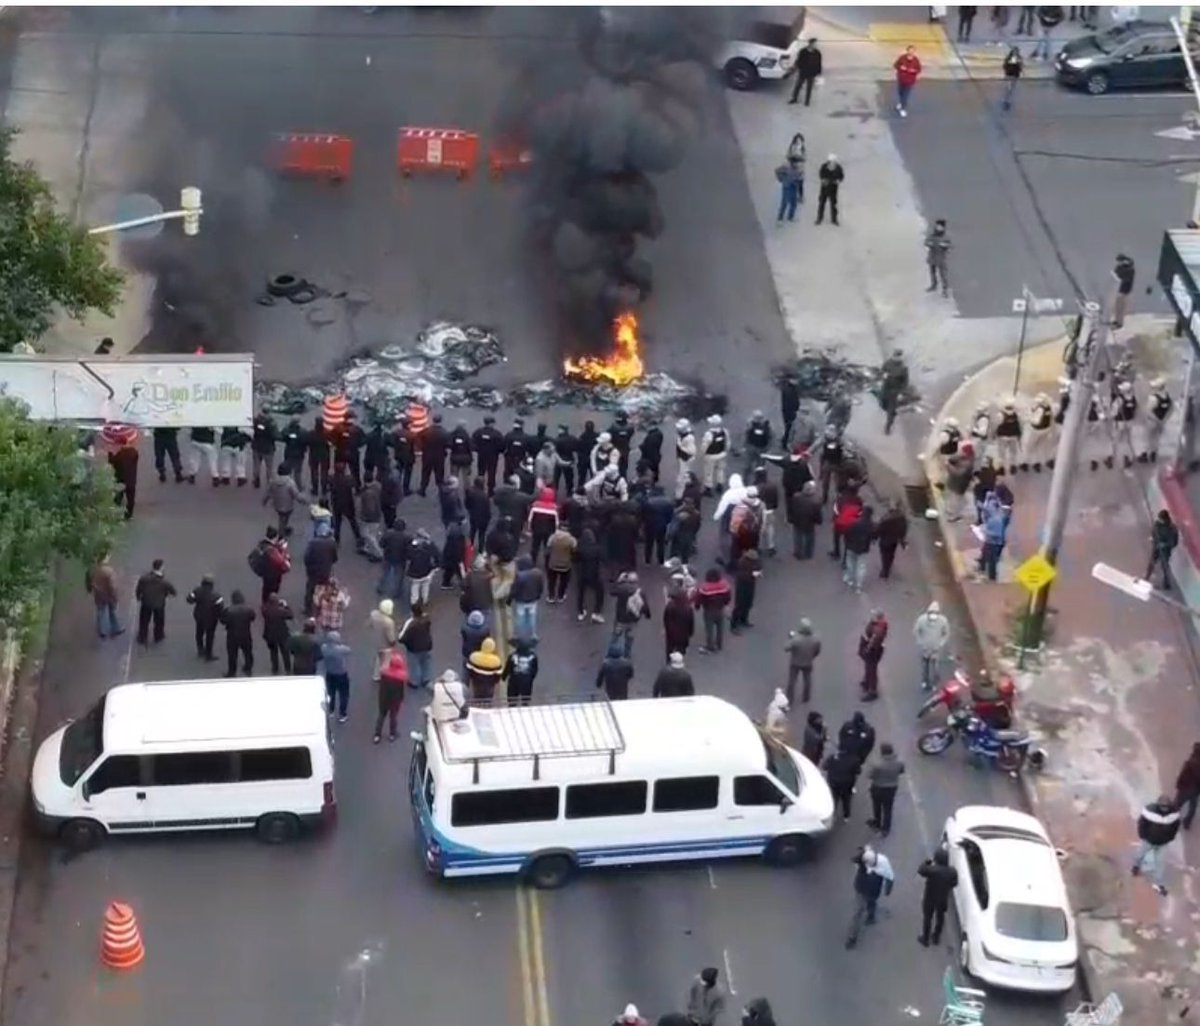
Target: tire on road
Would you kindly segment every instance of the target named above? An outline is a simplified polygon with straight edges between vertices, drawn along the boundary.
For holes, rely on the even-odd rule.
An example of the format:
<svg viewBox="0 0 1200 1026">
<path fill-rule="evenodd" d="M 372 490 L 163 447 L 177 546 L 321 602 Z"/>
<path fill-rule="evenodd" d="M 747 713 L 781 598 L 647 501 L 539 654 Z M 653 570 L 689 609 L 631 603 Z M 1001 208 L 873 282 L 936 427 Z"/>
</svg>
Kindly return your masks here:
<svg viewBox="0 0 1200 1026">
<path fill-rule="evenodd" d="M 813 849 L 813 842 L 811 838 L 802 834 L 788 834 L 776 837 L 768 844 L 764 853 L 764 857 L 769 864 L 782 867 L 793 866 L 807 860 L 811 856 Z"/>
<path fill-rule="evenodd" d="M 745 58 L 737 57 L 729 60 L 724 67 L 724 75 L 726 83 L 729 87 L 741 91 L 749 91 L 755 89 L 759 82 L 759 74 L 753 63 Z"/>
<path fill-rule="evenodd" d="M 296 839 L 300 833 L 300 821 L 293 813 L 273 812 L 260 816 L 255 827 L 258 838 L 264 843 L 275 845 L 287 843 Z"/>
<path fill-rule="evenodd" d="M 104 827 L 97 821 L 85 818 L 69 820 L 60 827 L 58 836 L 62 843 L 73 852 L 82 852 L 91 850 L 99 846 L 104 841 L 106 834 Z"/>
<path fill-rule="evenodd" d="M 970 965 L 970 944 L 968 935 L 964 932 L 961 933 L 958 957 L 959 967 L 965 979 L 971 980 L 974 975 L 971 970 Z"/>
<path fill-rule="evenodd" d="M 919 751 L 926 755 L 939 755 L 945 752 L 953 744 L 954 734 L 947 727 L 937 727 L 925 732 L 918 738 L 917 745 Z"/>
<path fill-rule="evenodd" d="M 1085 85 L 1087 92 L 1091 95 L 1101 95 L 1107 92 L 1110 84 L 1107 74 L 1102 71 L 1097 70 L 1089 74 L 1085 81 Z"/>
<path fill-rule="evenodd" d="M 287 273 L 273 275 L 268 279 L 266 288 L 269 295 L 281 298 L 289 298 L 297 293 L 310 287 L 304 279 Z"/>
<path fill-rule="evenodd" d="M 555 853 L 535 857 L 525 866 L 524 875 L 527 882 L 536 889 L 543 890 L 557 889 L 567 883 L 574 871 L 575 867 L 573 860 L 566 854 Z"/>
</svg>

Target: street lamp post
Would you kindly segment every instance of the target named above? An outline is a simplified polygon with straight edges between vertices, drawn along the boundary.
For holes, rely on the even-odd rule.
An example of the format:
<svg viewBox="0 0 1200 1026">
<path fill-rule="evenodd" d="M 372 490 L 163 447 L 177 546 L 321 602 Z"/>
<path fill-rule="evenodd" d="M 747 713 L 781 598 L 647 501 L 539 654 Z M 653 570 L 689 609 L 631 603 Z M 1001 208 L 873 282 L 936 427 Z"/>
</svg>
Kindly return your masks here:
<svg viewBox="0 0 1200 1026">
<path fill-rule="evenodd" d="M 194 186 L 188 186 L 181 189 L 180 209 L 95 227 L 88 230 L 88 235 L 97 235 L 114 233 L 172 220 L 183 220 L 184 235 L 195 236 L 199 231 L 200 216 L 203 212 L 201 190 Z"/>
<path fill-rule="evenodd" d="M 1192 616 L 1200 617 L 1200 609 L 1193 608 L 1163 592 L 1155 590 L 1152 584 L 1147 580 L 1135 577 L 1105 563 L 1097 563 L 1092 566 L 1091 576 L 1098 581 L 1144 603 L 1154 599 Z"/>
</svg>

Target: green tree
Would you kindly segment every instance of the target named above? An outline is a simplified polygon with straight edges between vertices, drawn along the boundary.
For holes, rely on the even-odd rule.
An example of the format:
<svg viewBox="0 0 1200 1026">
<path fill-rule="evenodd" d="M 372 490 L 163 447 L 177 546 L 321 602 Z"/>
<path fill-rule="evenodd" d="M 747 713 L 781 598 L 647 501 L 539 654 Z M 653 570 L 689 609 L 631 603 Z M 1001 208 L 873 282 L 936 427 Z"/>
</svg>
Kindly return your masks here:
<svg viewBox="0 0 1200 1026">
<path fill-rule="evenodd" d="M 121 521 L 119 507 L 114 503 L 115 483 L 107 463 L 94 464 L 80 453 L 75 428 L 30 420 L 24 405 L 15 400 L 0 397 L 0 628 L 23 625 L 23 610 L 49 578 L 56 556 L 75 558 L 88 566 L 111 548 Z"/>
<path fill-rule="evenodd" d="M 120 296 L 123 279 L 121 272 L 107 264 L 105 243 L 58 211 L 50 189 L 31 163 L 13 160 L 11 153 L 15 130 L 0 127 L 0 352 L 10 352 L 18 343 L 36 341 L 50 326 L 59 307 L 78 320 L 94 308 L 109 315 Z"/>
</svg>

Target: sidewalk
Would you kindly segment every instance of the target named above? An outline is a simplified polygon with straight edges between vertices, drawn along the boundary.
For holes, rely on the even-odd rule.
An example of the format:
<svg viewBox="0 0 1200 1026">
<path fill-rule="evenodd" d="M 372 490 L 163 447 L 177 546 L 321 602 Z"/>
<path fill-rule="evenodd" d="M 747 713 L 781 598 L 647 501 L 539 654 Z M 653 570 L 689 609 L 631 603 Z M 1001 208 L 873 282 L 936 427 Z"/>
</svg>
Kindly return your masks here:
<svg viewBox="0 0 1200 1026">
<path fill-rule="evenodd" d="M 1030 800 L 1065 855 L 1064 870 L 1078 919 L 1082 967 L 1093 1001 L 1116 991 L 1126 1008 L 1121 1026 L 1159 1026 L 1182 1017 L 1200 987 L 1200 962 L 1195 957 L 1196 924 L 1200 921 L 1200 880 L 1192 868 L 1200 859 L 1200 831 L 1182 835 L 1168 852 L 1168 897 L 1159 897 L 1145 880 L 1130 875 L 1139 808 L 1161 792 L 1172 793 L 1177 769 L 1200 736 L 1200 708 L 1195 685 L 1197 670 L 1186 625 L 1175 611 L 1158 601 L 1144 604 L 1095 582 L 1089 572 L 1098 559 L 1140 576 L 1145 570 L 1149 516 L 1146 468 L 1091 471 L 1085 462 L 1077 476 L 1066 536 L 1050 600 L 1053 629 L 1039 665 L 1018 673 L 1013 645 L 1015 620 L 1027 601 L 1025 590 L 1012 581 L 1012 568 L 1037 550 L 1050 474 L 1021 473 L 1009 480 L 1016 496 L 1012 533 L 999 584 L 978 580 L 972 570 L 979 549 L 966 521 L 942 525 L 983 650 L 997 667 L 1014 673 L 1019 685 L 1018 716 L 1049 753 L 1047 770 L 1025 777 Z M 942 412 L 966 425 L 980 396 L 993 400 L 1012 393 L 1013 363 L 1006 358 L 988 366 L 958 389 Z M 1060 366 L 1061 347 L 1054 343 L 1025 354 L 1021 393 L 1050 392 Z M 1156 336 L 1132 341 L 1143 379 L 1173 367 L 1178 353 L 1169 341 Z"/>
</svg>

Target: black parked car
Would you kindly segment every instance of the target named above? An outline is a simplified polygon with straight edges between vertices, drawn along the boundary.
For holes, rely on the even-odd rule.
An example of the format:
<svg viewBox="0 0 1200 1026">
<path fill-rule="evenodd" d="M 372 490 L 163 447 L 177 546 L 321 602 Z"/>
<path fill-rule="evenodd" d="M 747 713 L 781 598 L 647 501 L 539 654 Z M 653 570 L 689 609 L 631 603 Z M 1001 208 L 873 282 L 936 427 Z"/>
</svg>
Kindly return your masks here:
<svg viewBox="0 0 1200 1026">
<path fill-rule="evenodd" d="M 1067 85 L 1084 87 L 1091 95 L 1101 95 L 1110 89 L 1161 86 L 1185 86 L 1188 81 L 1187 69 L 1175 32 L 1168 23 L 1133 20 L 1110 29 L 1073 40 L 1064 46 L 1054 62 L 1058 80 Z M 1193 60 L 1200 63 L 1200 28 L 1188 29 Z"/>
</svg>

